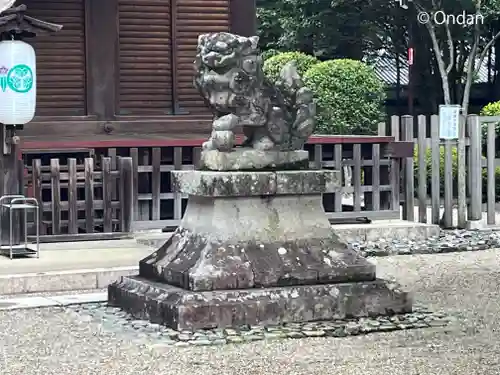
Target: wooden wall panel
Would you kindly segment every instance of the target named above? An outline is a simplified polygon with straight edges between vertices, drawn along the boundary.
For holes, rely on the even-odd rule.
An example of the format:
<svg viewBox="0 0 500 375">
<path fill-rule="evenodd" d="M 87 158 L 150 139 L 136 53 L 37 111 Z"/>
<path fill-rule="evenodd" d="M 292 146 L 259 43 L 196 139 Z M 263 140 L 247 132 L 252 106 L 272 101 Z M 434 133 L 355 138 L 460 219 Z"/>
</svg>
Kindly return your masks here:
<svg viewBox="0 0 500 375">
<path fill-rule="evenodd" d="M 176 0 L 176 6 L 175 29 L 176 35 L 175 42 L 177 51 L 176 54 L 176 63 L 178 107 L 182 113 L 197 114 L 204 114 L 209 112 L 193 84 L 194 69 L 193 64 L 196 53 L 197 41 L 200 34 L 207 33 L 229 31 L 230 27 L 230 16 L 229 7 L 230 0 Z"/>
<path fill-rule="evenodd" d="M 34 46 L 37 56 L 37 116 L 86 116 L 85 83 L 85 15 L 84 0 L 25 0 L 21 2 L 27 6 L 29 15 L 45 21 L 64 25 L 63 29 L 57 33 L 49 36 L 39 36 L 29 42 Z"/>
<path fill-rule="evenodd" d="M 172 113 L 172 79 L 171 56 L 171 5 L 170 0 L 118 0 L 119 40 L 119 115 L 160 115 Z"/>
</svg>

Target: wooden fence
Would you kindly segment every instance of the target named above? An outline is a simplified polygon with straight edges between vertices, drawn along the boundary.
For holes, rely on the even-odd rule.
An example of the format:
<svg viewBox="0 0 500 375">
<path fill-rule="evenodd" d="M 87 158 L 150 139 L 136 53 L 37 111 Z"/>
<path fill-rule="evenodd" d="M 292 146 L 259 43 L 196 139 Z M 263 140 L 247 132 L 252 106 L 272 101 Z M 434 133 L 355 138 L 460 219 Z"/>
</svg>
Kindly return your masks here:
<svg viewBox="0 0 500 375">
<path fill-rule="evenodd" d="M 390 159 L 387 153 L 387 140 L 377 144 L 377 137 L 368 138 L 362 143 L 357 143 L 356 139 L 344 139 L 339 143 L 339 138 L 332 137 L 330 143 L 311 143 L 305 146 L 310 151 L 311 165 L 331 169 L 340 169 L 344 166 L 350 166 L 354 169 L 352 185 L 343 184 L 341 193 L 324 194 L 324 206 L 328 216 L 333 221 L 342 219 L 371 218 L 387 219 L 399 217 L 399 191 L 398 168 L 389 168 L 399 163 L 401 159 Z M 197 166 L 201 149 L 197 147 L 157 147 L 159 148 L 143 149 L 131 148 L 129 152 L 133 161 L 135 202 L 134 216 L 134 229 L 139 230 L 168 227 L 174 228 L 179 224 L 187 203 L 187 196 L 172 192 L 170 188 L 170 170 L 191 170 Z M 344 203 L 342 198 L 347 195 L 352 195 L 352 206 Z"/>
<path fill-rule="evenodd" d="M 171 191 L 170 174 L 171 170 L 191 170 L 197 166 L 201 151 L 201 139 L 186 146 L 112 148 L 95 150 L 96 157 L 101 160 L 101 171 L 92 170 L 94 163 L 92 158 L 85 158 L 82 165 L 77 164 L 75 159 L 68 159 L 67 165 L 60 165 L 56 159 L 51 160 L 50 165 L 42 166 L 40 160 L 34 159 L 27 175 L 33 187 L 33 195 L 43 201 L 44 225 L 44 234 L 51 234 L 83 232 L 87 233 L 152 229 L 175 227 L 180 223 L 188 197 Z M 333 137 L 312 138 L 305 148 L 310 151 L 311 166 L 332 169 L 352 168 L 353 172 L 351 185 L 344 178 L 341 193 L 324 194 L 324 206 L 328 216 L 333 221 L 362 218 L 377 219 L 394 219 L 400 216 L 400 171 L 401 158 L 393 158 L 392 137 Z M 129 202 L 132 202 L 132 223 L 125 218 Z M 117 194 L 115 178 L 122 190 Z M 44 195 L 38 185 L 47 190 Z M 79 193 L 74 191 L 80 188 L 84 189 Z M 78 198 L 74 198 L 78 194 L 85 194 Z M 345 200 L 348 195 L 351 202 Z M 64 188 L 71 193 L 64 193 Z"/>
<path fill-rule="evenodd" d="M 466 228 L 470 223 L 482 220 L 483 202 L 486 202 L 487 224 L 495 224 L 495 206 L 498 199 L 496 192 L 497 181 L 495 173 L 498 162 L 496 158 L 496 138 L 495 127 L 500 118 L 472 115 L 460 118 L 459 135 L 458 140 L 441 140 L 439 134 L 439 117 L 435 115 L 430 117 L 418 116 L 415 120 L 412 116 L 392 117 L 389 128 L 382 123 L 379 127 L 379 135 L 390 134 L 399 140 L 414 141 L 416 158 L 408 158 L 403 162 L 401 187 L 403 211 L 402 218 L 409 221 L 429 222 L 447 227 Z M 483 123 L 487 130 L 485 135 L 482 130 Z M 455 222 L 453 215 L 454 208 L 457 213 Z M 417 207 L 417 217 L 415 217 L 415 207 Z M 427 218 L 429 210 L 431 218 Z"/>
<path fill-rule="evenodd" d="M 461 119 L 459 140 L 446 142 L 439 138 L 439 116 L 413 118 L 409 116 L 392 117 L 388 124 L 379 124 L 379 137 L 345 136 L 312 137 L 304 149 L 309 150 L 311 167 L 351 171 L 352 182 L 343 177 L 341 193 L 324 194 L 324 208 L 331 221 L 362 218 L 377 219 L 397 219 L 401 218 L 413 221 L 430 222 L 448 227 L 454 226 L 453 209 L 457 209 L 457 226 L 462 227 L 482 219 L 483 207 L 487 212 L 487 224 L 495 224 L 495 205 L 500 194 L 496 194 L 496 142 L 495 125 L 500 118 L 486 118 L 473 115 Z M 30 164 L 26 178 L 28 195 L 36 197 L 42 204 L 42 235 L 60 237 L 66 235 L 72 238 L 125 233 L 135 230 L 175 227 L 180 223 L 188 198 L 171 190 L 170 175 L 171 170 L 192 170 L 199 162 L 201 140 L 184 141 L 182 146 L 140 147 L 129 147 L 94 149 L 79 160 L 74 158 L 45 161 L 34 159 Z M 412 158 L 397 148 L 406 145 L 416 147 L 416 157 Z M 486 140 L 481 134 L 482 123 L 488 123 Z"/>
<path fill-rule="evenodd" d="M 26 177 L 28 191 L 27 195 L 35 197 L 40 203 L 40 235 L 52 236 L 58 239 L 65 238 L 78 238 L 85 234 L 84 238 L 109 238 L 110 232 L 127 233 L 131 231 L 133 198 L 132 182 L 132 158 L 118 158 L 114 164 L 110 157 L 102 157 L 98 164 L 93 158 L 86 158 L 79 165 L 76 158 L 69 158 L 66 165 L 61 165 L 59 159 L 50 159 L 50 166 L 43 166 L 40 159 L 34 159 Z"/>
</svg>

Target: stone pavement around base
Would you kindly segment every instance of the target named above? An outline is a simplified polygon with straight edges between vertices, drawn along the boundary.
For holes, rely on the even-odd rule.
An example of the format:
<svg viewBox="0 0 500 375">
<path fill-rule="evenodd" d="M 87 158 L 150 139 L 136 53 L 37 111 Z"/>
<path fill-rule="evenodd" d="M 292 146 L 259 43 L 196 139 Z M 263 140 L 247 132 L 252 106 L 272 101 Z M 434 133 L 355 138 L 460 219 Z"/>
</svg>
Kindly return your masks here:
<svg viewBox="0 0 500 375">
<path fill-rule="evenodd" d="M 380 276 L 394 277 L 415 292 L 416 301 L 434 310 L 444 310 L 458 319 L 446 328 L 401 331 L 343 338 L 319 338 L 252 342 L 247 344 L 206 347 L 172 347 L 155 344 L 146 336 L 137 335 L 132 341 L 129 335 L 104 330 L 102 325 L 90 321 L 63 308 L 6 311 L 0 312 L 0 366 L 2 375 L 58 374 L 99 375 L 154 375 L 158 374 L 193 375 L 261 375 L 322 375 L 326 374 L 341 375 L 498 375 L 500 371 L 500 337 L 497 333 L 500 322 L 500 253 L 497 249 L 466 253 L 399 256 L 376 259 Z"/>
<path fill-rule="evenodd" d="M 5 275 L 25 274 L 46 272 L 126 267 L 138 267 L 139 260 L 152 253 L 155 247 L 160 246 L 168 237 L 171 233 L 158 233 L 152 232 L 136 233 L 136 239 L 118 240 L 49 243 L 40 245 L 40 259 L 19 258 L 11 260 L 5 256 L 0 256 L 0 276 Z M 409 237 L 411 232 L 427 238 L 439 229 L 415 223 L 410 223 L 399 220 L 376 221 L 371 224 L 347 225 L 335 225 L 333 228 L 346 234 L 347 238 L 359 236 L 359 232 L 369 232 L 374 239 L 382 237 L 392 236 Z"/>
</svg>

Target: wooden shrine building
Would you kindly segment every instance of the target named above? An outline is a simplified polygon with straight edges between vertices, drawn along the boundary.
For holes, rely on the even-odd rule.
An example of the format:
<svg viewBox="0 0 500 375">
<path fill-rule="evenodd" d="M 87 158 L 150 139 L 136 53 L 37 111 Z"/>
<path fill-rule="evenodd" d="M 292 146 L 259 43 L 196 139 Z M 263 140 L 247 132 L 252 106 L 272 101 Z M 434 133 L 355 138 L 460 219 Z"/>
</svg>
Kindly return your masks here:
<svg viewBox="0 0 500 375">
<path fill-rule="evenodd" d="M 24 0 L 19 2 L 26 5 L 28 15 L 63 26 L 62 30 L 50 36 L 37 37 L 31 41 L 37 54 L 37 73 L 38 77 L 36 118 L 20 133 L 24 149 L 41 150 L 89 147 L 120 147 L 119 142 L 127 140 L 129 145 L 135 140 L 141 141 L 144 147 L 148 141 L 160 138 L 182 138 L 186 136 L 209 136 L 211 115 L 205 107 L 192 83 L 193 67 L 198 35 L 202 33 L 228 31 L 243 35 L 255 34 L 255 0 Z"/>
<path fill-rule="evenodd" d="M 186 197 L 171 190 L 170 171 L 196 168 L 202 142 L 210 135 L 212 115 L 193 86 L 193 66 L 199 34 L 227 31 L 246 36 L 256 33 L 255 0 L 18 0 L 17 5 L 27 5 L 26 15 L 63 27 L 60 31 L 28 40 L 34 47 L 37 55 L 37 107 L 35 119 L 18 132 L 24 165 L 20 192 L 40 201 L 41 217 L 40 231 L 45 238 L 73 240 L 101 234 L 117 234 L 143 229 L 173 228 L 178 225 L 186 205 Z M 312 137 L 305 148 L 310 152 L 311 162 L 320 167 L 354 166 L 354 176 L 364 176 L 363 187 L 360 178 L 354 178 L 354 187 L 345 186 L 338 194 L 325 197 L 325 207 L 331 219 L 367 217 L 383 219 L 400 218 L 399 166 L 403 157 L 412 156 L 413 148 L 407 154 L 396 155 L 393 137 L 316 137 Z M 353 212 L 342 212 L 342 194 L 354 191 Z M 362 212 L 361 195 L 372 205 Z"/>
</svg>

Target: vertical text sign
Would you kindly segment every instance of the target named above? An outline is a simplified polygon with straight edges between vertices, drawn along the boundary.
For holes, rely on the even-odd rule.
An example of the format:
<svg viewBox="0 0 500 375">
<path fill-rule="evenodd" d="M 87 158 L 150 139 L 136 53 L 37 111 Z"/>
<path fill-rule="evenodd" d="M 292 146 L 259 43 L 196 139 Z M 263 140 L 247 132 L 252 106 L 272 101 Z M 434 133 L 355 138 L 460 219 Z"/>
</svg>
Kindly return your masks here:
<svg viewBox="0 0 500 375">
<path fill-rule="evenodd" d="M 459 139 L 459 128 L 460 112 L 461 108 L 460 105 L 439 105 L 439 137 L 442 139 Z"/>
</svg>

